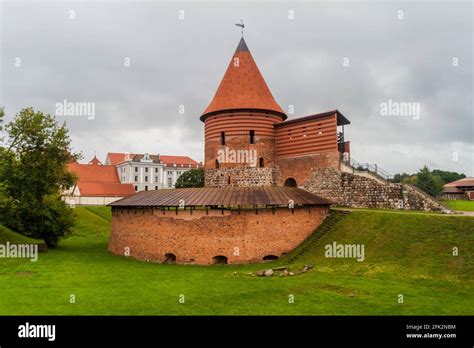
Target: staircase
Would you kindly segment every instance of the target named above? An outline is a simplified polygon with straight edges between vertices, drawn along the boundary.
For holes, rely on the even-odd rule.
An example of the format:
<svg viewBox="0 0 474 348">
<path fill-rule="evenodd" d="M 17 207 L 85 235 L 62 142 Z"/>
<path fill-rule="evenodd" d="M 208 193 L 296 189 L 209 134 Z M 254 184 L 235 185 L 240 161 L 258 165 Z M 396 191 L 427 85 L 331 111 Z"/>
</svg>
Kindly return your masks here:
<svg viewBox="0 0 474 348">
<path fill-rule="evenodd" d="M 368 178 L 385 185 L 400 185 L 403 192 L 409 192 L 417 194 L 423 197 L 423 199 L 438 207 L 443 213 L 452 213 L 452 211 L 437 199 L 435 193 L 427 187 L 420 188 L 412 184 L 400 183 L 393 183 L 392 180 L 395 177 L 387 171 L 378 166 L 377 164 L 361 163 L 351 158 L 350 161 L 344 161 L 341 157 L 340 166 L 340 171 Z"/>
<path fill-rule="evenodd" d="M 394 176 L 380 167 L 376 164 L 365 163 L 361 163 L 357 161 L 352 158 L 348 161 L 343 161 L 341 158 L 340 165 L 340 169 L 341 171 L 370 178 L 384 184 L 390 183 Z"/>
</svg>

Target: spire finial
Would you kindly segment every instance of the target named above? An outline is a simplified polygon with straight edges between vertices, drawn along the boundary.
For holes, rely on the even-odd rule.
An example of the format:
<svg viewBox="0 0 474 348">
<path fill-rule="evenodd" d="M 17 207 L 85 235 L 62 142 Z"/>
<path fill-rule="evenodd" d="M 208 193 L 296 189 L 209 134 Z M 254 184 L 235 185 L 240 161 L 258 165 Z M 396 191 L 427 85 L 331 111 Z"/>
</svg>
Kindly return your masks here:
<svg viewBox="0 0 474 348">
<path fill-rule="evenodd" d="M 241 28 L 241 34 L 243 38 L 243 31 L 245 27 L 245 26 L 242 19 L 241 18 L 240 23 L 236 23 L 235 25 Z"/>
</svg>

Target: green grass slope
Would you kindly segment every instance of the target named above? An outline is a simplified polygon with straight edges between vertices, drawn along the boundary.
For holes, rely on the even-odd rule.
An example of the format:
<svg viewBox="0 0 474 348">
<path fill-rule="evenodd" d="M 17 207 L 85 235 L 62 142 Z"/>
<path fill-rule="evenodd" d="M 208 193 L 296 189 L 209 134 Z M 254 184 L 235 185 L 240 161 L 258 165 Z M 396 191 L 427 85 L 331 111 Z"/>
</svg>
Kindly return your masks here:
<svg viewBox="0 0 474 348">
<path fill-rule="evenodd" d="M 38 239 L 34 239 L 15 232 L 6 227 L 2 225 L 0 225 L 0 244 L 6 244 L 6 242 L 9 242 L 13 244 L 39 244 L 43 245 L 45 241 Z"/>
<path fill-rule="evenodd" d="M 459 211 L 474 211 L 474 201 L 460 200 L 446 200 L 442 202 L 451 209 Z"/>
<path fill-rule="evenodd" d="M 294 252 L 275 262 L 263 264 L 215 266 L 171 265 L 148 263 L 113 255 L 107 252 L 110 212 L 106 207 L 77 207 L 76 212 L 78 217 L 73 236 L 63 241 L 58 248 L 41 255 L 36 263 L 19 259 L 0 259 L 0 315 L 203 315 L 414 315 L 474 314 L 474 282 L 473 278 L 474 218 L 468 217 L 414 214 L 397 214 L 390 212 L 355 211 L 349 214 L 334 211 L 320 229 Z M 341 243 L 362 243 L 365 247 L 365 261 L 359 262 L 354 259 L 332 259 L 324 257 L 324 245 L 334 242 Z M 287 265 L 295 271 L 308 263 L 314 264 L 314 268 L 304 274 L 284 277 L 256 277 L 247 274 L 266 268 Z M 459 247 L 459 256 L 452 256 L 452 247 Z M 399 293 L 404 295 L 404 304 L 397 303 Z M 75 303 L 70 303 L 71 294 L 75 296 Z M 186 303 L 178 302 L 182 294 Z"/>
</svg>

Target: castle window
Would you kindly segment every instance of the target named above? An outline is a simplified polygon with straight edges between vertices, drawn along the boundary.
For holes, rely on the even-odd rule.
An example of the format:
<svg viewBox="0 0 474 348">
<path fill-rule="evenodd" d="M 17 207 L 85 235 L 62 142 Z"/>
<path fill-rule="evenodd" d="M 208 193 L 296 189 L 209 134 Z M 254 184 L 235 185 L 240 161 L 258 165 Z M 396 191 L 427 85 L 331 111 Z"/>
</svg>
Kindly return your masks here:
<svg viewBox="0 0 474 348">
<path fill-rule="evenodd" d="M 145 191 L 148 191 L 148 186 L 145 186 Z"/>
<path fill-rule="evenodd" d="M 219 169 L 219 162 L 216 158 L 215 163 L 215 168 L 218 169 Z"/>
<path fill-rule="evenodd" d="M 172 187 L 172 178 L 168 178 L 168 187 Z"/>
<path fill-rule="evenodd" d="M 155 168 L 155 173 L 158 173 L 158 168 Z"/>
<path fill-rule="evenodd" d="M 135 185 L 135 191 L 138 191 L 138 186 Z"/>
<path fill-rule="evenodd" d="M 215 265 L 223 264 L 227 264 L 228 262 L 228 261 L 227 257 L 220 255 L 218 256 L 213 257 L 212 262 Z"/>
<path fill-rule="evenodd" d="M 176 262 L 176 255 L 171 253 L 168 253 L 164 255 L 164 263 L 171 264 L 175 264 Z"/>
<path fill-rule="evenodd" d="M 260 157 L 259 160 L 259 167 L 263 168 L 264 166 L 264 161 L 263 157 Z"/>
<path fill-rule="evenodd" d="M 146 183 L 147 181 L 148 183 L 148 176 L 146 176 L 144 178 Z"/>
<path fill-rule="evenodd" d="M 138 167 L 135 167 L 135 172 L 138 172 Z"/>
<path fill-rule="evenodd" d="M 138 183 L 138 176 L 136 176 L 134 178 L 136 183 L 137 181 Z"/>
<path fill-rule="evenodd" d="M 145 172 L 148 173 L 148 167 L 145 167 Z"/>
<path fill-rule="evenodd" d="M 250 144 L 254 144 L 254 137 L 255 133 L 254 130 L 250 130 Z"/>
<path fill-rule="evenodd" d="M 275 255 L 267 255 L 263 257 L 263 261 L 273 261 L 278 259 L 279 257 Z"/>
<path fill-rule="evenodd" d="M 225 133 L 223 130 L 221 133 L 221 145 L 225 145 Z"/>
<path fill-rule="evenodd" d="M 287 187 L 297 187 L 297 183 L 295 179 L 293 178 L 289 178 L 285 181 L 284 186 Z"/>
<path fill-rule="evenodd" d="M 158 190 L 158 186 L 155 186 L 155 190 Z"/>
</svg>

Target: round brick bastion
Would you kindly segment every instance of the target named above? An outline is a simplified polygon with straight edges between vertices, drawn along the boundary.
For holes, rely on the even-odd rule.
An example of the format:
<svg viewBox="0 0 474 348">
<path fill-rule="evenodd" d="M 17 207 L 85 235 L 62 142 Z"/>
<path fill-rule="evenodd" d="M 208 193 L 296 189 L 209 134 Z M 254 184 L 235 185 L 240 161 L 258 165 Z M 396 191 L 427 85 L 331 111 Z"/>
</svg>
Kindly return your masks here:
<svg viewBox="0 0 474 348">
<path fill-rule="evenodd" d="M 112 208 L 112 218 L 109 251 L 115 254 L 148 261 L 171 263 L 196 264 L 249 263 L 275 259 L 292 250 L 305 240 L 323 221 L 327 214 L 330 202 L 325 199 L 301 189 L 285 187 L 261 187 L 241 188 L 229 187 L 227 188 L 198 188 L 145 191 L 109 204 Z"/>
</svg>

